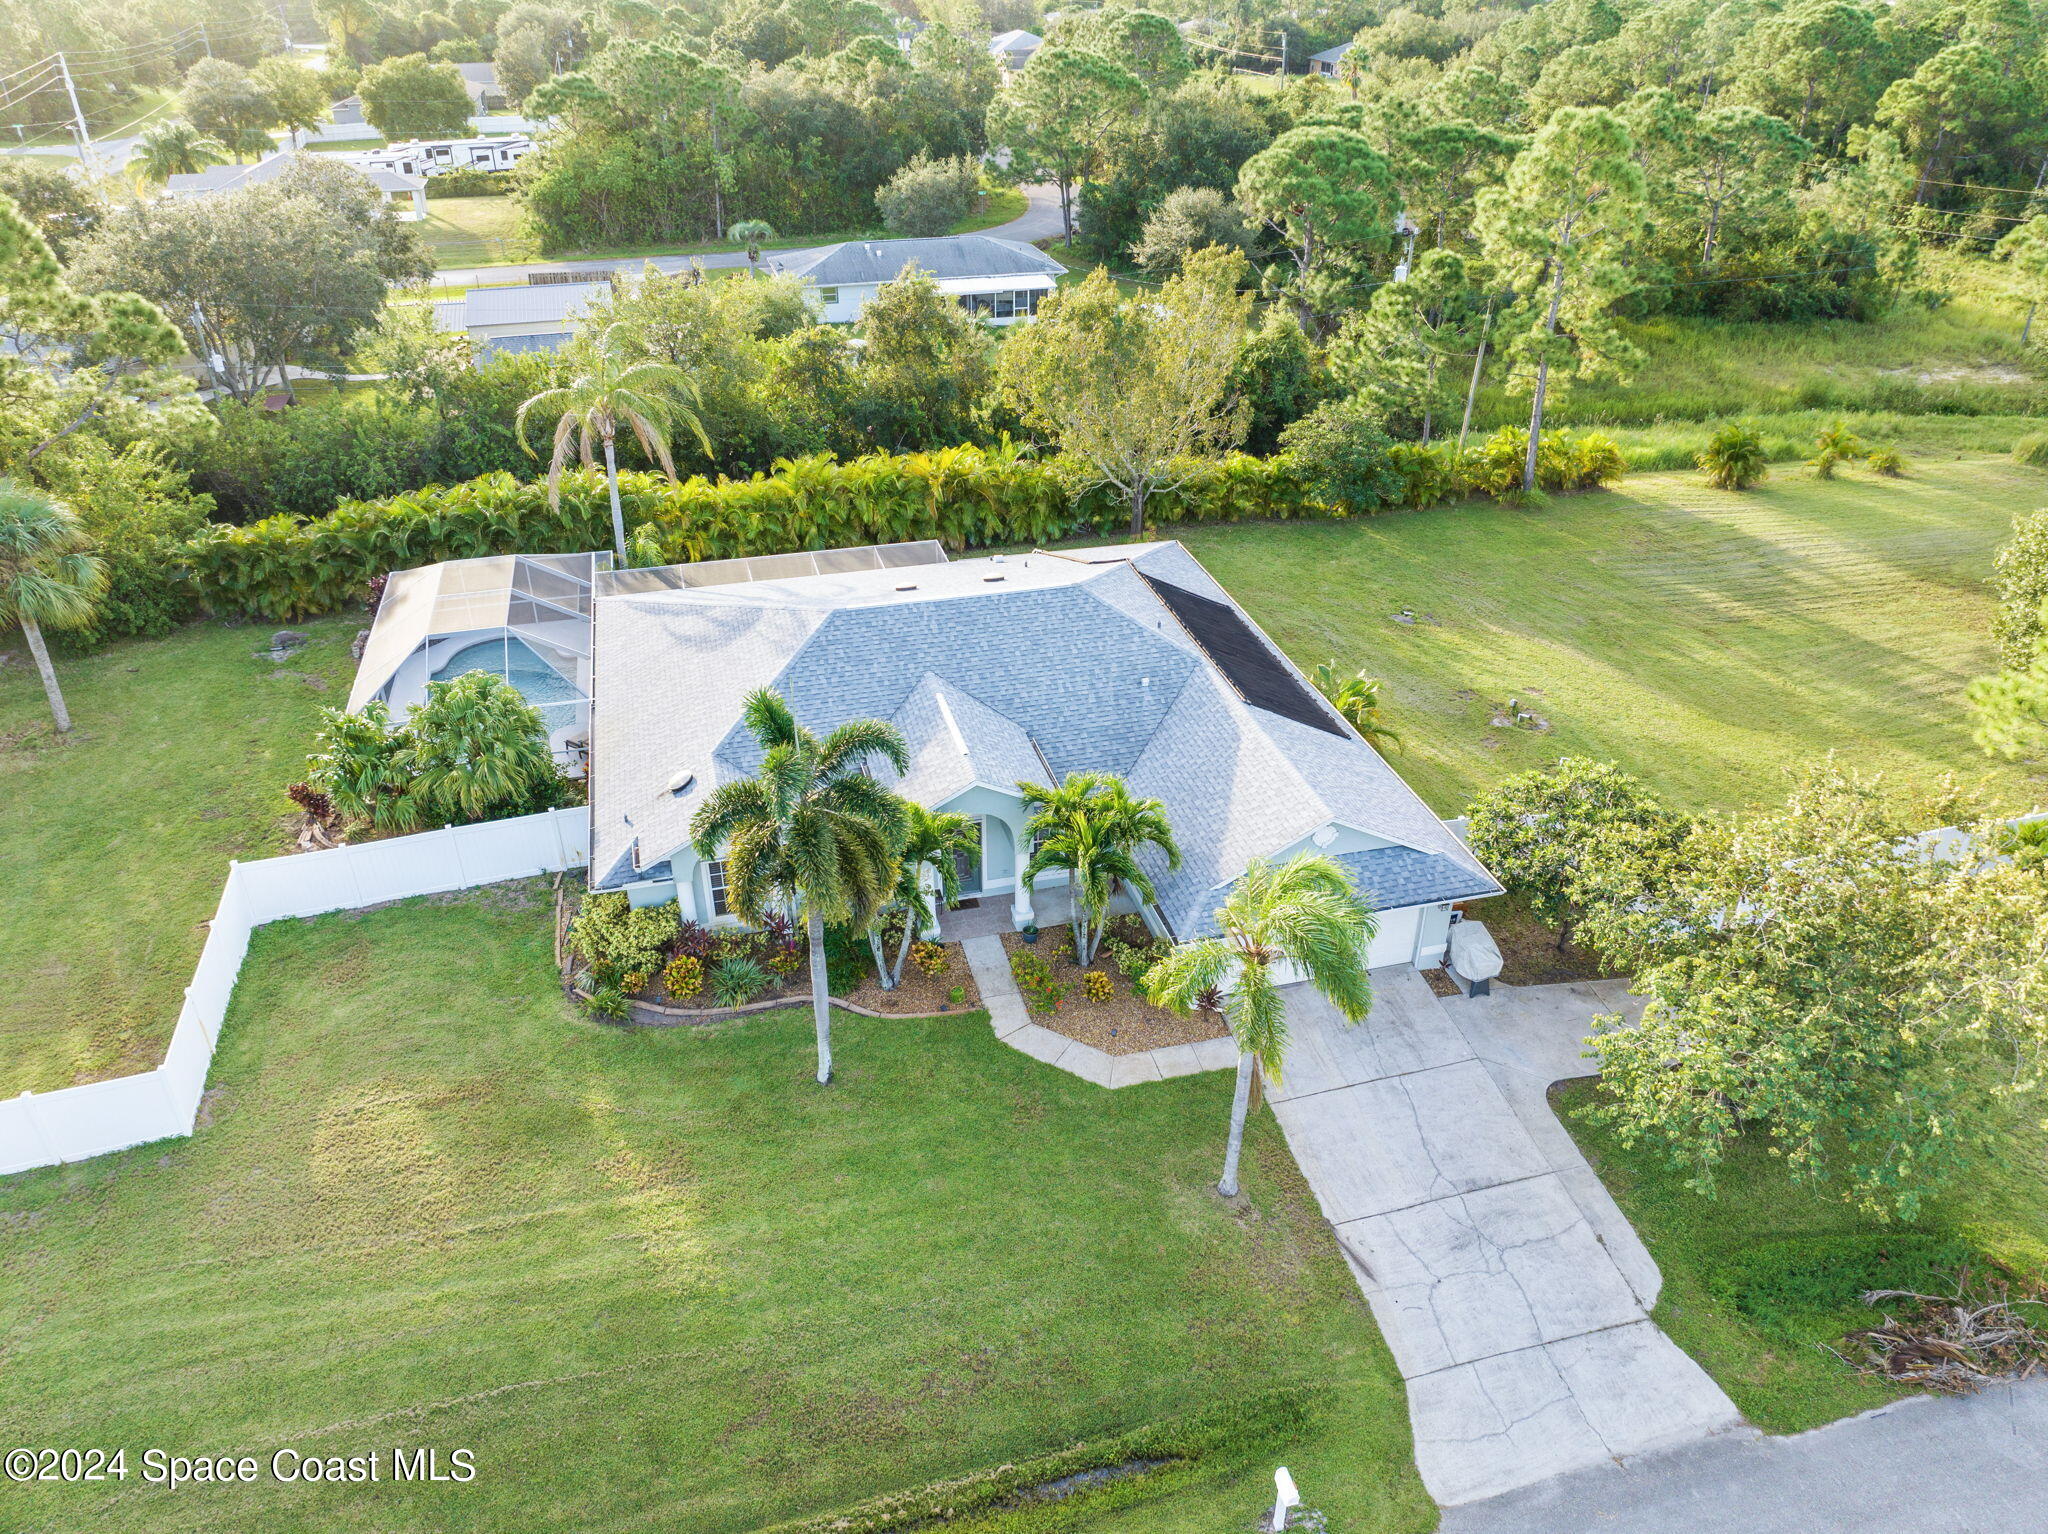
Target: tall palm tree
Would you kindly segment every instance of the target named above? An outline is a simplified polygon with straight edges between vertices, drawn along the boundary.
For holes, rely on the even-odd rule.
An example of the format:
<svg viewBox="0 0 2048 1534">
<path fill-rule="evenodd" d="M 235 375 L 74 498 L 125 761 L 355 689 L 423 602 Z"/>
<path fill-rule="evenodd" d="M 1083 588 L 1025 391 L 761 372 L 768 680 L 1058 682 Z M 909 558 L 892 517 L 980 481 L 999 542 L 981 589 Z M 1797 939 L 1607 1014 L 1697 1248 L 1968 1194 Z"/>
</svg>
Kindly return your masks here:
<svg viewBox="0 0 2048 1534">
<path fill-rule="evenodd" d="M 746 246 L 750 275 L 758 275 L 757 266 L 761 255 L 763 243 L 776 237 L 776 231 L 764 220 L 750 219 L 737 222 L 728 227 L 726 232 L 728 239 Z"/>
<path fill-rule="evenodd" d="M 1255 1072 L 1277 1083 L 1287 1040 L 1285 1001 L 1271 972 L 1275 962 L 1290 962 L 1354 1024 L 1369 1013 L 1373 996 L 1365 959 L 1377 924 L 1346 872 L 1324 855 L 1303 853 L 1278 866 L 1259 859 L 1250 864 L 1215 915 L 1224 936 L 1177 947 L 1146 974 L 1145 989 L 1155 1003 L 1190 1011 L 1227 986 L 1222 1009 L 1240 1053 L 1224 1170 L 1217 1191 L 1227 1198 L 1238 1193 L 1238 1165 Z"/>
<path fill-rule="evenodd" d="M 89 550 L 90 541 L 76 513 L 67 505 L 37 489 L 0 478 L 0 624 L 12 621 L 20 626 L 36 664 L 59 732 L 68 733 L 72 722 L 42 634 L 42 628 L 70 628 L 89 623 L 108 584 L 104 563 Z"/>
<path fill-rule="evenodd" d="M 1182 861 L 1160 800 L 1134 799 L 1121 779 L 1105 771 L 1073 774 L 1056 787 L 1019 783 L 1020 795 L 1034 811 L 1026 829 L 1038 842 L 1023 876 L 1028 891 L 1043 873 L 1057 869 L 1067 870 L 1074 896 L 1073 926 L 1077 963 L 1091 964 L 1109 922 L 1109 904 L 1119 888 L 1128 886 L 1146 903 L 1156 900 L 1156 889 L 1136 858 L 1148 846 L 1165 853 L 1169 869 L 1177 869 Z"/>
<path fill-rule="evenodd" d="M 905 805 L 864 770 L 871 756 L 887 761 L 900 773 L 908 769 L 908 750 L 900 731 L 883 720 L 849 720 L 820 740 L 796 722 L 785 700 L 765 688 L 749 694 L 741 717 L 766 754 L 758 774 L 719 786 L 694 816 L 690 832 L 699 857 L 723 858 L 728 902 L 743 920 L 758 923 L 775 911 L 800 913 L 807 930 L 820 1085 L 831 1080 L 830 999 L 824 942 L 826 924 L 869 927 L 896 889 L 906 816 Z"/>
<path fill-rule="evenodd" d="M 137 175 L 145 182 L 161 186 L 171 175 L 199 173 L 211 166 L 227 163 L 228 152 L 225 146 L 190 123 L 179 119 L 171 119 L 153 126 L 136 141 L 131 162 Z"/>
<path fill-rule="evenodd" d="M 885 990 L 899 986 L 910 949 L 933 915 L 931 898 L 922 878 L 926 866 L 933 869 L 939 882 L 941 901 L 949 906 L 958 896 L 958 873 L 953 854 L 971 851 L 979 844 L 974 817 L 959 813 L 931 811 L 921 804 L 905 802 L 904 836 L 898 857 L 899 876 L 892 900 L 903 913 L 905 925 L 893 964 L 885 958 L 879 926 L 869 930 L 878 976 Z"/>
<path fill-rule="evenodd" d="M 672 480 L 677 477 L 668 438 L 675 425 L 687 426 L 709 456 L 712 450 L 698 413 L 703 401 L 694 380 L 678 366 L 631 356 L 622 326 L 615 322 L 603 331 L 587 354 L 584 369 L 565 386 L 544 390 L 523 402 L 514 420 L 521 445 L 536 458 L 526 436 L 526 417 L 537 408 L 557 415 L 548 480 L 551 506 L 558 507 L 560 476 L 573 451 L 586 467 L 594 466 L 593 443 L 601 444 L 608 483 L 616 555 L 621 566 L 628 562 L 615 452 L 619 424 L 628 426 L 646 454 L 657 461 Z"/>
<path fill-rule="evenodd" d="M 1401 736 L 1387 724 L 1381 682 L 1361 672 L 1349 677 L 1338 674 L 1334 660 L 1316 665 L 1311 679 L 1318 690 L 1367 742 L 1376 747 L 1392 746 L 1401 748 Z"/>
</svg>

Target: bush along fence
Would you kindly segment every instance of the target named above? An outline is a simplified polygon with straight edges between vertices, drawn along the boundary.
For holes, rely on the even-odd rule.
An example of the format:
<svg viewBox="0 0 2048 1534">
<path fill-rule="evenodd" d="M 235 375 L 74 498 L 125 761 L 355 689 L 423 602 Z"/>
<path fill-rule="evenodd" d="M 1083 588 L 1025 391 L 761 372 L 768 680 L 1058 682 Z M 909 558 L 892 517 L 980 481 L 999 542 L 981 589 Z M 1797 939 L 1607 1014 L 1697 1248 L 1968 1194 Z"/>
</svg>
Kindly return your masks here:
<svg viewBox="0 0 2048 1534">
<path fill-rule="evenodd" d="M 0 1175 L 87 1158 L 192 1133 L 212 1057 L 252 932 L 262 924 L 584 867 L 588 859 L 588 810 L 575 808 L 232 865 L 164 1061 L 152 1071 L 0 1101 Z"/>
<path fill-rule="evenodd" d="M 1082 532 L 1116 529 L 1129 514 L 1119 497 L 1098 487 L 1071 459 L 1030 457 L 1006 440 L 1002 444 L 838 461 L 828 454 L 778 461 L 773 472 L 743 480 L 691 478 L 679 483 L 648 473 L 622 473 L 619 486 L 635 564 L 681 562 L 934 538 L 953 548 L 1047 544 Z M 602 476 L 581 471 L 564 477 L 558 506 L 551 506 L 544 486 L 501 473 L 370 502 L 348 502 L 321 519 L 273 517 L 244 526 L 213 525 L 179 551 L 201 599 L 213 611 L 284 623 L 361 600 L 370 580 L 389 571 L 450 559 L 515 552 L 554 553 L 609 547 L 608 499 Z M 1527 433 L 1507 427 L 1460 458 L 1451 449 L 1394 444 L 1387 458 L 1401 492 L 1382 503 L 1330 505 L 1312 497 L 1310 469 L 1285 452 L 1267 458 L 1235 453 L 1200 463 L 1181 486 L 1148 502 L 1156 525 L 1366 515 L 1401 505 L 1425 506 L 1463 492 L 1507 493 L 1520 465 Z M 1605 482 L 1623 471 L 1621 456 L 1605 438 L 1545 435 L 1540 468 L 1545 489 L 1568 490 Z"/>
</svg>

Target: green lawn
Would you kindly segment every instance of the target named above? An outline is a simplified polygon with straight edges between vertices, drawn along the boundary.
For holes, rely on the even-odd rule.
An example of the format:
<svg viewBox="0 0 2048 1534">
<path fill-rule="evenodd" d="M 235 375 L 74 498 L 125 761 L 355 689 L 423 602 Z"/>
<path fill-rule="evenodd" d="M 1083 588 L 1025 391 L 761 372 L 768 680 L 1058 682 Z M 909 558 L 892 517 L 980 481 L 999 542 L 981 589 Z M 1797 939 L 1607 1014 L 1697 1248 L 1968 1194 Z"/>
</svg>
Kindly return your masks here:
<svg viewBox="0 0 2048 1534">
<path fill-rule="evenodd" d="M 1702 1363 L 1752 1421 L 1774 1432 L 1797 1432 L 1879 1404 L 1903 1392 L 1855 1375 L 1821 1349 L 1874 1316 L 1859 1304 L 1772 1327 L 1753 1319 L 1716 1288 L 1715 1279 L 1764 1243 L 1801 1243 L 1862 1235 L 1879 1242 L 1897 1231 L 1859 1216 L 1836 1196 L 1790 1183 L 1782 1164 L 1755 1144 L 1738 1147 L 1721 1174 L 1720 1193 L 1711 1202 L 1683 1187 L 1683 1178 L 1645 1148 L 1626 1150 L 1608 1133 L 1575 1115 L 1599 1099 L 1598 1085 L 1580 1082 L 1558 1092 L 1564 1119 L 1660 1265 L 1665 1284 L 1654 1317 L 1674 1340 Z M 2014 1123 L 2002 1157 L 1926 1207 L 1919 1222 L 2025 1274 L 2048 1274 L 2048 1134 L 2040 1124 Z"/>
<path fill-rule="evenodd" d="M 0 1097 L 151 1068 L 167 1043 L 230 860 L 280 852 L 290 807 L 281 789 L 300 776 L 319 707 L 344 701 L 353 670 L 347 647 L 362 619 L 345 617 L 299 626 L 312 642 L 282 667 L 254 657 L 271 629 L 196 626 L 163 641 L 117 645 L 90 655 L 57 657 L 76 728 L 62 743 L 52 730 L 42 690 L 17 633 L 0 638 L 0 920 Z"/>
<path fill-rule="evenodd" d="M 1925 788 L 1948 770 L 1979 779 L 2014 807 L 2048 802 L 2041 773 L 1989 761 L 1968 740 L 1961 690 L 1994 663 L 1988 637 L 1991 556 L 2016 514 L 2048 504 L 2048 477 L 2008 462 L 1978 459 L 1937 464 L 1901 481 L 1861 475 L 1825 483 L 1785 469 L 1748 495 L 1709 491 L 1698 474 L 1632 476 L 1616 491 L 1558 498 L 1540 511 L 1476 504 L 1344 522 L 1172 528 L 1304 668 L 1327 658 L 1385 679 L 1406 747 L 1398 766 L 1441 813 L 1459 813 L 1475 789 L 1571 752 L 1616 759 L 1688 807 L 1726 807 L 1780 797 L 1780 768 L 1837 749 L 1846 761 Z M 1549 720 L 1549 734 L 1490 726 L 1494 710 L 1512 695 Z"/>
<path fill-rule="evenodd" d="M 508 196 L 484 195 L 430 199 L 427 203 L 427 219 L 417 227 L 435 264 L 442 267 L 497 264 L 535 259 L 534 253 L 521 231 L 522 208 L 517 200 Z"/>
<path fill-rule="evenodd" d="M 1203 1467 L 1168 1501 L 1088 1525 L 1133 1534 L 1248 1527 L 1284 1461 L 1344 1530 L 1402 1534 L 1435 1521 L 1412 1468 L 1403 1394 L 1390 1358 L 1268 1114 L 1252 1123 L 1246 1206 L 1231 1210 L 1212 1195 L 1231 1085 L 1221 1073 L 1106 1093 L 996 1043 L 981 1015 L 837 1023 L 838 1081 L 815 1087 L 808 1014 L 768 1014 L 727 1026 L 627 1032 L 589 1024 L 563 1004 L 552 972 L 547 885 L 538 882 L 263 929 L 256 936 L 214 1065 L 207 1123 L 194 1138 L 9 1180 L 0 1227 L 0 1437 L 8 1443 L 155 1446 L 174 1452 L 340 1454 L 423 1446 L 473 1451 L 480 1474 L 468 1487 L 239 1487 L 173 1496 L 142 1485 L 9 1489 L 14 1524 L 74 1531 L 518 1531 L 668 1529 L 731 1534 L 1109 1435 L 1268 1388 L 1301 1389 L 1315 1408 L 1308 1427 Z"/>
</svg>

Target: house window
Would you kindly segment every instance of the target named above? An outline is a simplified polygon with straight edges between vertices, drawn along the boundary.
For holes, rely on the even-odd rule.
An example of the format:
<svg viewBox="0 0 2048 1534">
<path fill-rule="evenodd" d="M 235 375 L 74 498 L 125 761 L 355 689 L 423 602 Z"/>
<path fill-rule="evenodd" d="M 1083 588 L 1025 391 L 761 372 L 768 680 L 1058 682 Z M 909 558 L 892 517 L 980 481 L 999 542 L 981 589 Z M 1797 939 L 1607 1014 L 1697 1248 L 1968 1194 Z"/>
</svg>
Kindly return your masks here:
<svg viewBox="0 0 2048 1534">
<path fill-rule="evenodd" d="M 723 917 L 731 914 L 728 902 L 725 865 L 723 861 L 713 861 L 707 864 L 707 879 L 713 916 Z"/>
<path fill-rule="evenodd" d="M 1014 318 L 1015 314 L 1015 292 L 1005 291 L 994 294 L 994 317 L 1000 319 Z"/>
<path fill-rule="evenodd" d="M 819 297 L 821 304 L 828 306 L 836 306 L 840 300 L 839 288 L 835 287 L 820 288 Z"/>
</svg>

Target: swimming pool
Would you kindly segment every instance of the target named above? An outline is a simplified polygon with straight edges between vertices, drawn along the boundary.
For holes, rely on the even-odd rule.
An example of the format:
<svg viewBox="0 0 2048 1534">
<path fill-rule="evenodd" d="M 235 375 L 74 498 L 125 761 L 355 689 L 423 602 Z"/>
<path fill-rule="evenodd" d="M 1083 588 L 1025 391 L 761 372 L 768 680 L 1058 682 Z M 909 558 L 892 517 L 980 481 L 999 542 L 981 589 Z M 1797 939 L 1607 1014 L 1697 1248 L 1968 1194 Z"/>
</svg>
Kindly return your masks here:
<svg viewBox="0 0 2048 1534">
<path fill-rule="evenodd" d="M 577 706 L 584 701 L 573 684 L 531 650 L 523 641 L 515 638 L 494 638 L 464 646 L 433 672 L 431 681 L 446 681 L 471 671 L 486 671 L 505 677 L 529 702 L 539 708 L 549 731 L 572 727 L 577 721 Z"/>
</svg>

